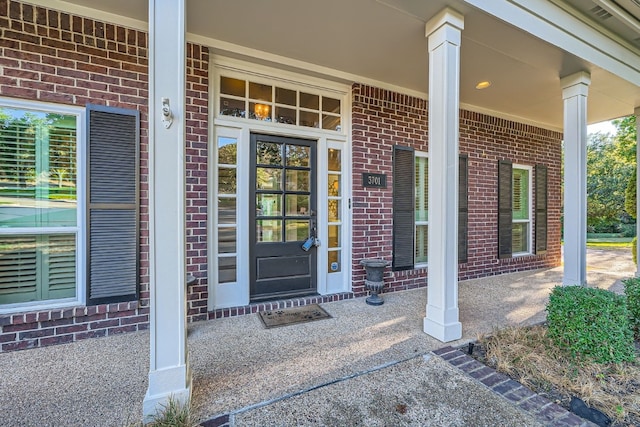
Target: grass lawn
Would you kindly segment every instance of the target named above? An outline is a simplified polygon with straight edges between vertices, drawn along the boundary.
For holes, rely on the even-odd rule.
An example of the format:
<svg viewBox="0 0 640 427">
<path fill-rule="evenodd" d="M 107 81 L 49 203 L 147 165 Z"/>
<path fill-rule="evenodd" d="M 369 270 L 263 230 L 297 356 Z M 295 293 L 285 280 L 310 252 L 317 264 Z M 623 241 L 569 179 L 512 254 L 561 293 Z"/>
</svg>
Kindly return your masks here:
<svg viewBox="0 0 640 427">
<path fill-rule="evenodd" d="M 631 239 L 628 241 L 595 241 L 587 240 L 587 248 L 608 249 L 623 249 L 627 248 L 630 250 L 632 246 Z M 612 239 L 607 239 L 610 240 Z"/>
</svg>

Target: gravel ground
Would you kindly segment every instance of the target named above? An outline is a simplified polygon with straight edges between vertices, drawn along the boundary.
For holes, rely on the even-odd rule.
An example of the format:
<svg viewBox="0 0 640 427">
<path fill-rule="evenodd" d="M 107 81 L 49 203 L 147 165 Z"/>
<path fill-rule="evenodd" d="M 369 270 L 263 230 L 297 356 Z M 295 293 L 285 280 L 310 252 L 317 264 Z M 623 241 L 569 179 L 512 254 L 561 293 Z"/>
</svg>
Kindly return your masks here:
<svg viewBox="0 0 640 427">
<path fill-rule="evenodd" d="M 400 415 L 423 417 L 438 402 L 449 406 L 451 425 L 460 425 L 467 416 L 453 409 L 476 411 L 471 399 L 463 404 L 444 384 L 453 381 L 461 385 L 461 392 L 471 387 L 463 378 L 440 368 L 438 358 L 427 361 L 416 358 L 444 345 L 421 331 L 426 303 L 426 289 L 384 294 L 385 304 L 379 307 L 367 306 L 362 298 L 322 305 L 334 318 L 310 323 L 265 330 L 256 315 L 252 315 L 190 324 L 188 336 L 190 364 L 193 374 L 193 410 L 197 419 L 204 420 L 223 413 L 237 413 L 238 424 L 280 413 L 280 421 L 266 422 L 273 425 L 290 425 L 297 420 L 285 417 L 277 408 L 307 412 L 306 405 L 319 405 L 317 396 L 324 396 L 325 404 L 315 409 L 317 424 L 346 421 L 349 415 L 374 424 L 376 407 L 383 405 L 387 414 L 394 395 L 406 400 L 406 414 L 396 413 L 394 419 L 403 420 Z M 125 426 L 139 419 L 147 383 L 149 364 L 148 332 L 138 332 L 62 345 L 0 354 L 0 426 Z M 562 280 L 562 268 L 498 276 L 462 282 L 459 287 L 460 319 L 463 325 L 463 338 L 451 345 L 461 345 L 496 327 L 512 324 L 531 324 L 544 320 L 544 309 L 550 289 Z M 589 250 L 588 283 L 616 290 L 621 290 L 620 278 L 632 276 L 635 271 L 629 252 Z M 371 372 L 252 412 L 244 408 L 333 382 L 338 378 Z M 473 398 L 494 402 L 487 390 Z M 434 398 L 416 397 L 428 386 Z M 494 403 L 487 403 L 486 412 L 499 411 Z M 377 405 L 365 403 L 378 393 Z M 395 362 L 393 369 L 377 369 Z M 369 383 L 376 386 L 377 390 L 367 388 Z M 290 407 L 287 402 L 300 402 Z"/>
<path fill-rule="evenodd" d="M 124 426 L 141 418 L 142 400 L 146 392 L 149 363 L 149 349 L 148 332 L 138 332 L 104 338 L 83 340 L 75 343 L 0 354 L 0 426 L 14 427 L 33 426 Z"/>
<path fill-rule="evenodd" d="M 316 390 L 256 410 L 248 411 L 235 417 L 235 425 L 251 427 L 287 425 L 340 426 L 415 426 L 487 427 L 500 426 L 504 427 L 539 426 L 543 425 L 526 413 L 518 411 L 504 399 L 488 391 L 484 385 L 464 375 L 438 357 L 416 357 L 403 363 L 321 389 Z"/>
</svg>

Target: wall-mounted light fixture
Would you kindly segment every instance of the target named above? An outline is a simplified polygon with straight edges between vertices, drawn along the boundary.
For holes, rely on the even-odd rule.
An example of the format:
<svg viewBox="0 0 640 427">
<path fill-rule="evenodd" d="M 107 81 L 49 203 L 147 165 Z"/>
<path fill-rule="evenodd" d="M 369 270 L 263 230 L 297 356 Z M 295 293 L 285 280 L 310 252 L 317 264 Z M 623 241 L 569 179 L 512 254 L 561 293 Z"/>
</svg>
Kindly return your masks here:
<svg viewBox="0 0 640 427">
<path fill-rule="evenodd" d="M 173 121 L 173 114 L 170 107 L 170 103 L 169 98 L 167 98 L 163 97 L 162 99 L 161 97 L 161 109 L 162 117 L 161 119 L 163 123 L 165 128 L 168 129 L 171 125 Z"/>
<path fill-rule="evenodd" d="M 476 84 L 475 88 L 479 90 L 485 89 L 491 86 L 492 83 L 489 81 L 481 81 Z"/>
</svg>

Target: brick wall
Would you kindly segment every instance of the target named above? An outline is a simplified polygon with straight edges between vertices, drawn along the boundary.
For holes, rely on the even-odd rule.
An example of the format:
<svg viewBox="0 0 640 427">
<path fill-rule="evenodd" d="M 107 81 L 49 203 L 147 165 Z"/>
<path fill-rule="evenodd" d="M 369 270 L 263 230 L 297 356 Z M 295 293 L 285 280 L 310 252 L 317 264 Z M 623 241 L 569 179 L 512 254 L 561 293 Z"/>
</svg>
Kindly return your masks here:
<svg viewBox="0 0 640 427">
<path fill-rule="evenodd" d="M 140 154 L 140 300 L 135 302 L 32 312 L 0 316 L 0 351 L 41 346 L 92 337 L 148 328 L 149 283 L 148 134 L 147 102 L 148 94 L 147 34 L 141 31 L 13 1 L 0 0 L 0 96 L 78 106 L 84 106 L 88 103 L 140 110 L 141 117 Z M 206 271 L 207 201 L 206 196 L 207 166 L 208 74 L 209 53 L 207 48 L 189 43 L 187 50 L 187 179 L 186 190 L 188 195 L 187 208 L 188 233 L 186 246 L 188 271 L 201 279 L 189 291 L 189 314 L 192 318 L 206 318 Z"/>
<path fill-rule="evenodd" d="M 490 275 L 556 266 L 561 262 L 561 146 L 562 134 L 532 126 L 462 110 L 460 120 L 460 151 L 468 155 L 469 205 L 469 262 L 460 266 L 460 279 L 475 278 Z M 497 162 L 501 159 L 524 165 L 533 166 L 540 164 L 548 166 L 548 245 L 546 254 L 513 257 L 509 259 L 497 259 L 497 208 L 498 198 L 497 189 L 498 169 Z M 531 183 L 535 183 L 535 170 Z M 535 193 L 531 206 L 535 206 Z"/>
<path fill-rule="evenodd" d="M 358 296 L 363 295 L 367 292 L 364 288 L 365 271 L 359 262 L 365 258 L 382 258 L 390 261 L 392 257 L 392 234 L 393 214 L 392 209 L 393 145 L 411 146 L 418 151 L 428 151 L 427 133 L 428 129 L 426 101 L 418 98 L 364 85 L 356 84 L 352 90 L 352 180 L 353 184 L 352 203 L 353 224 L 352 229 L 352 250 L 353 292 Z M 392 273 L 387 272 L 385 279 L 386 285 L 385 292 L 408 289 L 426 285 L 426 268 Z M 363 172 L 387 174 L 387 188 L 362 187 L 362 176 Z"/>
<path fill-rule="evenodd" d="M 560 264 L 560 236 L 561 182 L 560 171 L 562 134 L 532 126 L 467 111 L 460 111 L 460 153 L 468 155 L 469 181 L 469 237 L 468 262 L 460 265 L 459 278 L 466 279 L 517 271 L 556 266 Z M 411 146 L 416 150 L 428 152 L 428 129 L 427 102 L 421 99 L 356 83 L 353 87 L 353 117 L 352 136 L 353 168 L 353 290 L 356 295 L 364 295 L 364 269 L 359 263 L 362 258 L 377 258 L 392 259 L 392 216 L 393 145 Z M 548 166 L 548 252 L 543 255 L 532 255 L 500 260 L 497 256 L 497 159 L 508 159 L 515 163 L 533 166 L 539 163 Z M 388 269 L 385 278 L 385 292 L 409 289 L 427 285 L 427 269 L 415 269 L 391 273 Z M 362 188 L 362 172 L 383 173 L 387 175 L 388 188 Z"/>
<path fill-rule="evenodd" d="M 198 279 L 197 283 L 189 288 L 188 297 L 188 321 L 207 320 L 208 281 L 207 276 L 207 179 L 208 157 L 208 123 L 209 53 L 207 48 L 189 43 L 187 47 L 186 129 L 186 243 L 187 271 Z"/>
</svg>

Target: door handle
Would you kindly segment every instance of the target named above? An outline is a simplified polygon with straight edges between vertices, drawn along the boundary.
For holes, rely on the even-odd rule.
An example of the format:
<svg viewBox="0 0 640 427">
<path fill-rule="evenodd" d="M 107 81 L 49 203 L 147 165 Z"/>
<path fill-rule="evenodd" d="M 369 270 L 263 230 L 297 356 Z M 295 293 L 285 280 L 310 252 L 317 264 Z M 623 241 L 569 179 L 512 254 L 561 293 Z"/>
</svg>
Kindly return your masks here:
<svg viewBox="0 0 640 427">
<path fill-rule="evenodd" d="M 309 238 L 305 240 L 301 247 L 305 251 L 309 251 L 312 246 L 319 247 L 321 244 L 320 240 L 317 236 L 317 231 L 315 215 L 315 211 L 311 210 L 310 213 L 310 223 Z"/>
</svg>

